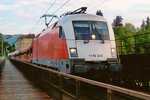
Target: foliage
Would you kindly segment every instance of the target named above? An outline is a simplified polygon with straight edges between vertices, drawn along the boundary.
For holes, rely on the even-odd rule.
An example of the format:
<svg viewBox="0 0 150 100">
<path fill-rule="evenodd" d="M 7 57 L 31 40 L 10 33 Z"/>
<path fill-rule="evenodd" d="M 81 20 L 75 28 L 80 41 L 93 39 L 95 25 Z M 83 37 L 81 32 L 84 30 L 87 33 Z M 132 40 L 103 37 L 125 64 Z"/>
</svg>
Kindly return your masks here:
<svg viewBox="0 0 150 100">
<path fill-rule="evenodd" d="M 113 26 L 123 26 L 122 20 L 124 19 L 120 16 L 116 16 L 115 20 L 114 18 Z"/>
<path fill-rule="evenodd" d="M 3 46 L 3 54 L 4 52 L 7 53 L 12 52 L 13 48 L 13 46 L 12 48 L 10 44 L 9 46 L 9 43 L 5 41 L 3 41 L 3 38 L 1 32 L 0 35 L 0 53 L 2 56 L 2 44 Z M 4 49 L 5 49 L 5 50 L 4 51 Z"/>
<path fill-rule="evenodd" d="M 143 19 L 141 26 L 141 28 L 137 28 L 137 29 L 130 23 L 126 23 L 125 25 L 121 26 L 115 26 L 113 27 L 116 39 L 116 43 L 118 48 L 118 51 L 122 54 L 127 54 L 138 53 L 136 54 L 143 53 L 150 53 L 150 20 L 148 16 L 145 22 Z"/>
<path fill-rule="evenodd" d="M 135 33 L 136 31 L 136 29 L 134 25 L 130 23 L 126 23 L 124 27 L 125 29 L 125 33 Z"/>
</svg>

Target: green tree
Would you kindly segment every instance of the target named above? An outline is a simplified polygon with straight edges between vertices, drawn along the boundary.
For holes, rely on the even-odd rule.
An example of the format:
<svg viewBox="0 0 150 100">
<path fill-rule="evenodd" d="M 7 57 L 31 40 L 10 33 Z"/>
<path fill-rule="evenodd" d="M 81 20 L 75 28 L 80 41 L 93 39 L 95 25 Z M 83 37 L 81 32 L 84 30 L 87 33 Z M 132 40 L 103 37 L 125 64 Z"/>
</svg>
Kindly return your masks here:
<svg viewBox="0 0 150 100">
<path fill-rule="evenodd" d="M 0 55 L 2 52 L 2 34 L 0 32 Z"/>
<path fill-rule="evenodd" d="M 136 31 L 136 29 L 134 25 L 130 23 L 126 23 L 124 27 L 125 28 L 125 32 L 126 34 L 131 33 L 135 33 Z"/>
<path fill-rule="evenodd" d="M 15 46 L 14 43 L 11 47 L 10 49 L 9 47 L 10 52 L 14 52 L 16 49 L 15 50 Z"/>
<path fill-rule="evenodd" d="M 11 44 L 10 46 L 9 43 L 3 40 L 3 36 L 0 32 L 0 53 L 2 56 L 2 48 L 3 50 L 3 54 L 5 52 L 6 54 L 9 53 L 5 51 L 9 51 L 10 51 L 12 47 L 11 48 Z M 2 47 L 3 44 L 3 49 Z"/>
<path fill-rule="evenodd" d="M 135 35 L 136 31 L 136 29 L 134 25 L 130 23 L 126 23 L 124 27 L 126 35 L 126 37 L 127 37 L 124 41 L 125 46 L 126 54 L 130 54 L 134 52 L 134 47 L 135 41 L 133 36 Z"/>
<path fill-rule="evenodd" d="M 148 17 L 147 16 L 146 23 L 146 30 L 149 30 L 150 26 L 150 18 Z"/>
<path fill-rule="evenodd" d="M 133 45 L 135 42 L 134 37 L 133 37 L 136 31 L 135 26 L 134 25 L 130 23 L 126 23 L 125 26 L 117 26 L 113 27 L 114 33 L 116 38 L 116 42 L 118 49 L 119 52 L 123 54 L 129 54 L 134 52 L 134 48 Z"/>
<path fill-rule="evenodd" d="M 138 35 L 140 35 L 136 37 L 136 42 L 137 44 L 136 49 L 137 53 L 150 53 L 150 42 L 149 44 L 150 40 L 150 20 L 148 16 L 145 22 L 143 19 L 142 23 L 141 28 L 138 32 L 135 33 Z"/>
<path fill-rule="evenodd" d="M 124 28 L 123 26 L 114 26 L 113 28 L 116 40 L 117 50 L 119 53 L 124 53 L 125 51 L 124 47 L 123 49 L 124 45 L 124 41 L 123 38 L 125 37 L 125 33 Z"/>
<path fill-rule="evenodd" d="M 150 20 L 148 16 L 145 22 L 143 19 L 141 26 L 141 28 L 137 28 L 137 30 L 131 23 L 127 23 L 123 26 L 115 26 L 113 27 L 116 39 L 117 39 L 116 43 L 119 48 L 118 51 L 124 54 L 139 53 L 137 54 L 142 53 L 150 53 Z"/>
<path fill-rule="evenodd" d="M 121 38 L 121 37 L 125 36 L 125 31 L 123 26 L 115 26 L 114 28 L 113 26 L 114 33 L 117 38 Z"/>
<path fill-rule="evenodd" d="M 146 23 L 145 25 L 145 20 L 143 20 L 141 26 L 141 30 L 145 31 L 143 30 L 145 30 Z"/>
</svg>

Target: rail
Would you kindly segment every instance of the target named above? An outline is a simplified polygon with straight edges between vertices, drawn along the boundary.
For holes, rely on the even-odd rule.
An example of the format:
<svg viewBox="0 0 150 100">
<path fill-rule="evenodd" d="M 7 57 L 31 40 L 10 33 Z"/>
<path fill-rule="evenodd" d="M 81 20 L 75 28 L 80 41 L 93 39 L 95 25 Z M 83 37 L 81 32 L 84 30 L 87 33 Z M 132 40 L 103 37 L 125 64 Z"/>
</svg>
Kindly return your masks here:
<svg viewBox="0 0 150 100">
<path fill-rule="evenodd" d="M 52 70 L 47 68 L 41 67 L 27 63 L 21 62 L 19 62 L 15 60 L 11 60 L 17 67 L 19 69 L 25 73 L 30 79 L 36 83 L 38 83 L 37 85 L 39 86 L 50 95 L 54 97 L 55 99 L 60 100 L 82 100 L 80 99 L 85 100 L 85 97 L 90 95 L 92 90 L 92 88 L 97 89 L 96 94 L 100 94 L 97 96 L 99 96 L 97 100 L 101 99 L 108 100 L 116 100 L 116 99 L 120 100 L 124 100 L 124 98 L 128 99 L 129 100 L 150 100 L 150 95 L 145 93 L 134 91 L 132 90 L 119 87 L 103 83 L 87 79 L 81 77 L 68 74 Z M 98 90 L 103 90 L 100 92 L 98 92 Z M 88 100 L 87 97 L 86 100 Z M 93 94 L 95 94 L 94 92 Z"/>
</svg>

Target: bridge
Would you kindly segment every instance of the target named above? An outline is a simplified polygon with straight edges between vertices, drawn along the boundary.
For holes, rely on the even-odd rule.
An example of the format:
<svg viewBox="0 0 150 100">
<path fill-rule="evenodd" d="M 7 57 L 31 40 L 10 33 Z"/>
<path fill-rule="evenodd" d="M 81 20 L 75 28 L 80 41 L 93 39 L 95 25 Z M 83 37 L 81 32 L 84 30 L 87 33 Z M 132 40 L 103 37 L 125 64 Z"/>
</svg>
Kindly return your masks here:
<svg viewBox="0 0 150 100">
<path fill-rule="evenodd" d="M 46 93 L 39 89 L 30 82 L 19 70 L 15 67 L 14 66 L 10 61 L 6 61 L 5 65 L 4 66 L 3 72 L 1 73 L 0 80 L 0 100 L 51 100 L 51 99 Z"/>
<path fill-rule="evenodd" d="M 8 61 L 10 60 L 6 60 L 3 68 L 1 65 L 2 72 L 0 78 L 0 99 L 3 100 L 11 100 L 9 99 L 16 100 L 150 100 L 150 94 L 148 93 L 140 92 L 120 87 L 100 82 L 81 77 L 64 73 L 58 72 L 50 69 L 27 63 L 21 62 L 14 60 Z"/>
</svg>

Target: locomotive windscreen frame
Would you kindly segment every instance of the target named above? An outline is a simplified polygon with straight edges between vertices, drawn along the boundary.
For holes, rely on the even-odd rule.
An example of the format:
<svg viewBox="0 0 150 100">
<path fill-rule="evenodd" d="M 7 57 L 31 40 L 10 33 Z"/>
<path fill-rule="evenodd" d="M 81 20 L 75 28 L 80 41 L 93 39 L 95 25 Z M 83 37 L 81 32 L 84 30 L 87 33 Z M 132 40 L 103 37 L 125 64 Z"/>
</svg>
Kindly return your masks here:
<svg viewBox="0 0 150 100">
<path fill-rule="evenodd" d="M 96 21 L 73 21 L 73 26 L 76 40 L 109 40 L 109 34 L 108 27 L 106 22 Z"/>
</svg>

